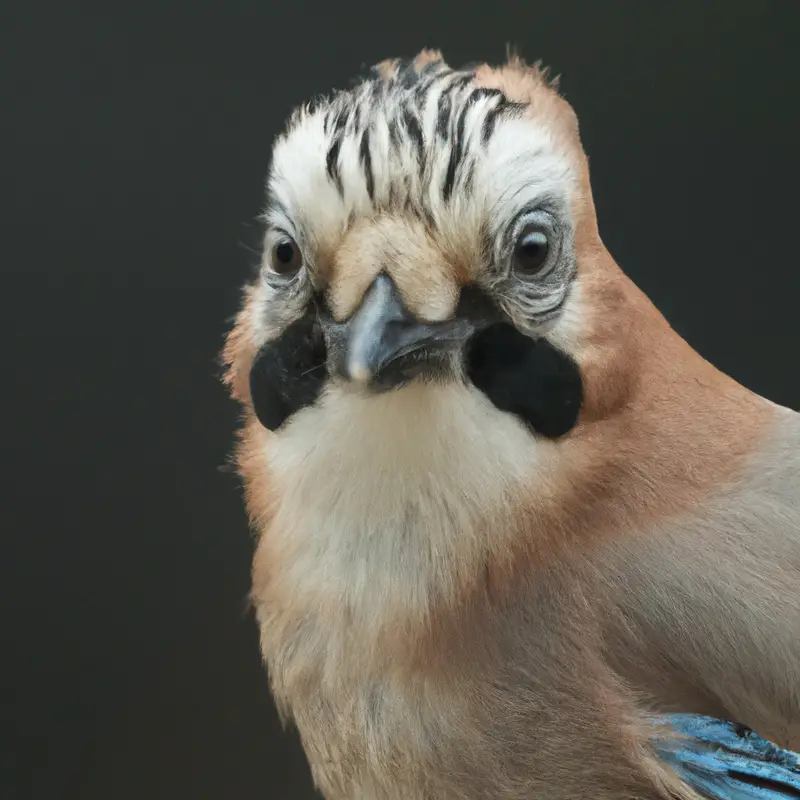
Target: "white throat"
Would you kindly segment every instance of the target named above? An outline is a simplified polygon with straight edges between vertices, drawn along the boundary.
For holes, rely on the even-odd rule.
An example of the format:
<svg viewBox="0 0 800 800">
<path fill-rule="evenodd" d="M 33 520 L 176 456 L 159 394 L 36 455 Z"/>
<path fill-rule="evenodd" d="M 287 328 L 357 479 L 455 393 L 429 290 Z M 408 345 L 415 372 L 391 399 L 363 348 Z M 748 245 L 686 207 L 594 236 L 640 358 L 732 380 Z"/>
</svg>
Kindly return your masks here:
<svg viewBox="0 0 800 800">
<path fill-rule="evenodd" d="M 285 588 L 314 606 L 335 604 L 347 609 L 354 624 L 378 625 L 397 614 L 425 614 L 435 593 L 445 593 L 485 561 L 489 553 L 508 544 L 508 525 L 522 488 L 535 486 L 551 475 L 555 444 L 534 438 L 519 420 L 496 409 L 482 394 L 467 385 L 411 385 L 395 392 L 370 397 L 331 387 L 316 407 L 303 410 L 269 443 L 269 469 L 280 504 L 271 526 L 281 554 L 280 576 Z"/>
</svg>

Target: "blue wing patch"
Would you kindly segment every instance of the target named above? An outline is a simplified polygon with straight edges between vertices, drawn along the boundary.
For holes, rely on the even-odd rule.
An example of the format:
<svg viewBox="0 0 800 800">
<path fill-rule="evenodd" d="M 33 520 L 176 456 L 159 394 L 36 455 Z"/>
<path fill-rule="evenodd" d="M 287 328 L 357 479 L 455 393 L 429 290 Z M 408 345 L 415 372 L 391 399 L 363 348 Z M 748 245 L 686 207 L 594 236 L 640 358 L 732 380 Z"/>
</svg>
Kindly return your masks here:
<svg viewBox="0 0 800 800">
<path fill-rule="evenodd" d="M 781 749 L 743 726 L 703 716 L 684 714 L 664 715 L 663 720 L 685 738 L 659 741 L 656 746 L 659 756 L 672 767 L 685 782 L 709 800 L 786 800 L 790 798 L 800 798 L 800 755 Z"/>
</svg>

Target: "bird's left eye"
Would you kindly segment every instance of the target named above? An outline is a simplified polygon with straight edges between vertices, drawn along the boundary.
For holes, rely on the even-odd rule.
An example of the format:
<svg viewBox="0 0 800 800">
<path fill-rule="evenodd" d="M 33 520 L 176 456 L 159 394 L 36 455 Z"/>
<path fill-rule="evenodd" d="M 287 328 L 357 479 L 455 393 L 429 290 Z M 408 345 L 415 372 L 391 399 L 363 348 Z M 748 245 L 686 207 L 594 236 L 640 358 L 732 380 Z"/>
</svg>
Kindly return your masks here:
<svg viewBox="0 0 800 800">
<path fill-rule="evenodd" d="M 513 270 L 522 277 L 532 277 L 542 272 L 548 262 L 550 251 L 550 243 L 546 232 L 538 225 L 529 225 L 524 228 L 517 239 L 514 249 L 513 258 Z"/>
</svg>

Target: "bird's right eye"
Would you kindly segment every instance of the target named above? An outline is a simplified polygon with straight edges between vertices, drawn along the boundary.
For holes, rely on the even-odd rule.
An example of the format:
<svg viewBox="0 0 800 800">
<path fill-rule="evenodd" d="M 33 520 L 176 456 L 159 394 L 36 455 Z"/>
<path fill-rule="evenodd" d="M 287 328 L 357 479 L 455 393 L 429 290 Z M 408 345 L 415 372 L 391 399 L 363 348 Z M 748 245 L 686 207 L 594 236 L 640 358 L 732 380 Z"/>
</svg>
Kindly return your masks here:
<svg viewBox="0 0 800 800">
<path fill-rule="evenodd" d="M 272 248 L 270 256 L 270 265 L 273 271 L 281 276 L 290 277 L 298 273 L 302 266 L 303 260 L 300 250 L 296 243 L 290 237 L 285 237 L 275 242 Z"/>
<path fill-rule="evenodd" d="M 551 248 L 547 234 L 539 226 L 531 225 L 525 227 L 519 236 L 514 250 L 513 263 L 515 272 L 522 277 L 531 278 L 543 272 L 548 263 Z"/>
</svg>

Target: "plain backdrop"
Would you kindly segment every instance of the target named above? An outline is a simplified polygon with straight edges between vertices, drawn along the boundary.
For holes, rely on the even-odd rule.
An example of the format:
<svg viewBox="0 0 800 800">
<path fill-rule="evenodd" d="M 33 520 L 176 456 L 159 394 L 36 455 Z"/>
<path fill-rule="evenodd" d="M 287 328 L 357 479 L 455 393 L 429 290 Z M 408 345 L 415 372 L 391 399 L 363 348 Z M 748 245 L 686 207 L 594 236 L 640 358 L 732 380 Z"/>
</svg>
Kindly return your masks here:
<svg viewBox="0 0 800 800">
<path fill-rule="evenodd" d="M 800 3 L 741 0 L 621 2 L 557 0 L 491 4 L 476 0 L 404 3 L 132 0 L 89 4 L 28 1 L 0 8 L 0 220 L 2 328 L 2 496 L 0 500 L 0 795 L 6 800 L 236 800 L 312 798 L 308 770 L 293 733 L 283 733 L 272 708 L 247 599 L 251 545 L 237 481 L 223 471 L 238 413 L 217 382 L 216 353 L 250 267 L 254 217 L 259 212 L 272 139 L 293 105 L 347 82 L 365 64 L 433 45 L 454 65 L 475 60 L 502 61 L 507 41 L 553 67 L 580 116 L 604 239 L 619 262 L 702 354 L 749 387 L 781 404 L 800 408 L 798 233 Z"/>
</svg>

